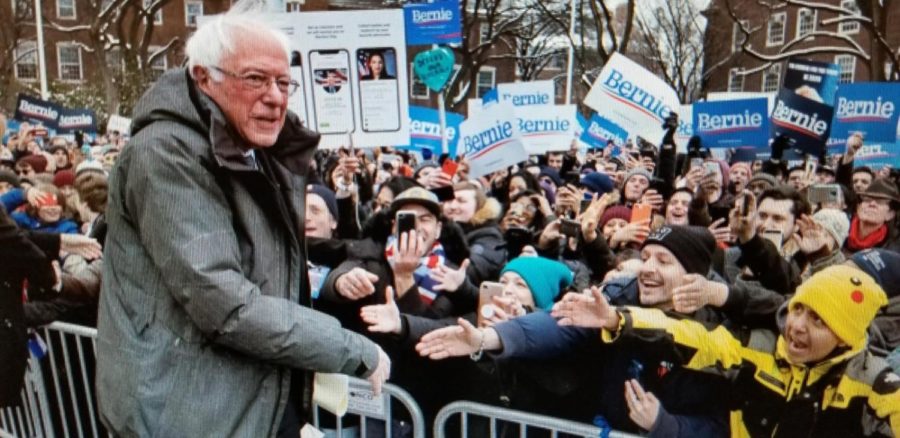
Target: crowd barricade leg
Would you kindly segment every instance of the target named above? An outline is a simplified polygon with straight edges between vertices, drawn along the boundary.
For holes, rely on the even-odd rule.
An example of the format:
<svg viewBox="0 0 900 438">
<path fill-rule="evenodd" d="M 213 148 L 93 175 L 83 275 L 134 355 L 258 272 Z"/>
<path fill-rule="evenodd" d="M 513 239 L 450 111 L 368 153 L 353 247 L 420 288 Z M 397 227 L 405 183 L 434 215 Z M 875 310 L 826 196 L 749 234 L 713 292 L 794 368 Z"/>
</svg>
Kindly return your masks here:
<svg viewBox="0 0 900 438">
<path fill-rule="evenodd" d="M 446 405 L 436 416 L 433 429 L 435 438 L 444 438 L 448 436 L 447 427 L 458 419 L 457 432 L 461 437 L 504 436 L 565 438 L 566 437 L 588 437 L 595 438 L 607 432 L 609 438 L 636 438 L 638 436 L 616 431 L 607 431 L 597 426 L 520 411 L 467 401 L 458 401 Z M 458 436 L 455 432 L 451 436 Z"/>
</svg>

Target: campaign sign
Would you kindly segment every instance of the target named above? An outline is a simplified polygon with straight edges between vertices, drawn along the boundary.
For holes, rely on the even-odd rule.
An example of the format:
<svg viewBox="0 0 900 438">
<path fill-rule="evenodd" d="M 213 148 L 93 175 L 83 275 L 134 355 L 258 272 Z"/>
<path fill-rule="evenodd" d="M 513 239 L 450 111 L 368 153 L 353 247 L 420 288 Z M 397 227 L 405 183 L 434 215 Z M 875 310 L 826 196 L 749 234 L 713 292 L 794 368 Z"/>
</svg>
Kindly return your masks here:
<svg viewBox="0 0 900 438">
<path fill-rule="evenodd" d="M 693 105 L 693 123 L 694 133 L 700 136 L 704 146 L 710 148 L 732 148 L 744 146 L 764 146 L 768 144 L 769 132 L 768 105 L 766 99 L 747 99 L 740 100 L 709 102 L 698 102 Z"/>
<path fill-rule="evenodd" d="M 832 107 L 806 98 L 796 94 L 792 90 L 782 89 L 777 96 L 775 106 L 771 116 L 771 134 L 773 139 L 782 134 L 795 141 L 792 147 L 818 157 L 829 137 L 833 111 Z"/>
<path fill-rule="evenodd" d="M 518 126 L 526 152 L 530 154 L 542 154 L 548 151 L 561 151 L 569 148 L 578 124 L 576 116 L 577 109 L 575 105 L 550 105 L 532 106 L 516 106 L 514 112 L 517 118 Z"/>
<path fill-rule="evenodd" d="M 14 115 L 16 120 L 42 124 L 45 128 L 56 130 L 58 118 L 63 107 L 54 103 L 21 94 L 19 94 Z"/>
<path fill-rule="evenodd" d="M 57 132 L 62 135 L 75 133 L 77 131 L 81 131 L 87 133 L 97 133 L 97 128 L 96 117 L 94 111 L 82 108 L 80 109 L 64 109 L 60 110 L 59 117 L 57 123 Z"/>
<path fill-rule="evenodd" d="M 418 150 L 427 149 L 438 152 L 442 150 L 439 116 L 439 111 L 425 107 L 410 105 L 409 109 L 410 127 L 410 149 Z M 461 115 L 453 112 L 446 112 L 447 125 L 445 130 L 448 141 L 448 152 L 451 157 L 455 157 L 459 138 L 459 126 L 465 118 Z"/>
<path fill-rule="evenodd" d="M 693 105 L 681 105 L 678 111 L 679 119 L 679 125 L 674 138 L 676 146 L 676 151 L 679 153 L 687 153 L 687 146 L 691 138 L 694 134 L 693 121 Z"/>
<path fill-rule="evenodd" d="M 107 133 L 115 131 L 126 136 L 130 136 L 130 128 L 132 121 L 131 119 L 118 115 L 110 115 L 107 125 L 106 129 Z"/>
<path fill-rule="evenodd" d="M 828 105 L 833 106 L 840 73 L 840 69 L 837 64 L 811 61 L 794 58 L 788 60 L 783 83 L 783 87 L 793 91 L 802 96 Z"/>
<path fill-rule="evenodd" d="M 459 0 L 443 0 L 432 3 L 418 4 L 412 2 L 403 6 L 407 45 L 421 45 L 462 43 L 461 21 Z"/>
<path fill-rule="evenodd" d="M 665 131 L 661 125 L 670 112 L 680 109 L 680 101 L 675 91 L 661 79 L 621 54 L 615 52 L 607 62 L 584 100 L 585 104 L 594 109 L 597 113 L 627 130 L 632 136 L 640 136 L 653 143 L 659 143 Z"/>
<path fill-rule="evenodd" d="M 900 100 L 900 83 L 870 83 L 843 84 L 838 88 L 835 106 L 835 110 L 831 133 L 832 139 L 841 140 L 843 144 L 853 132 L 861 132 L 867 142 L 885 142 L 890 143 L 896 140 L 897 134 Z"/>
<path fill-rule="evenodd" d="M 496 88 L 488 92 L 483 98 L 484 104 L 490 101 L 509 102 L 516 107 L 534 105 L 555 105 L 555 86 L 553 80 L 538 81 L 509 83 L 497 84 Z"/>
<path fill-rule="evenodd" d="M 868 166 L 874 170 L 880 169 L 887 166 L 893 168 L 900 168 L 900 138 L 895 141 L 876 144 L 865 144 L 857 154 L 854 159 L 854 167 Z"/>
<path fill-rule="evenodd" d="M 483 109 L 477 117 L 470 118 L 459 125 L 460 139 L 458 147 L 470 164 L 470 177 L 476 178 L 507 167 L 528 159 L 524 148 L 516 119 L 513 117 L 514 107 L 509 102 L 499 102 Z"/>
<path fill-rule="evenodd" d="M 576 117 L 578 124 L 576 125 L 574 135 L 575 133 L 576 138 L 580 138 L 583 133 L 588 127 L 588 122 L 585 118 L 581 112 L 576 110 Z"/>
<path fill-rule="evenodd" d="M 605 148 L 608 141 L 612 140 L 616 145 L 620 146 L 624 145 L 628 137 L 628 133 L 624 129 L 612 122 L 596 114 L 594 114 L 589 121 L 587 127 L 579 138 L 593 148 Z"/>
</svg>

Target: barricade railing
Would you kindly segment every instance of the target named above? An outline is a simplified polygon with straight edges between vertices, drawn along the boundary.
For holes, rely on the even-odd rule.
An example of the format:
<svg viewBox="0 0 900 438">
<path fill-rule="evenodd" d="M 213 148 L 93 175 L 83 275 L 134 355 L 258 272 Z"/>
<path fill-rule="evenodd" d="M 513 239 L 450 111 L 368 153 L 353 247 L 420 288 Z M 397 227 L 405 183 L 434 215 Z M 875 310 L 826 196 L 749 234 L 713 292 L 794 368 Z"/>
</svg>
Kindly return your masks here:
<svg viewBox="0 0 900 438">
<path fill-rule="evenodd" d="M 508 433 L 502 435 L 523 437 L 534 436 L 567 437 L 587 437 L 596 438 L 607 432 L 609 438 L 638 438 L 638 436 L 613 430 L 607 431 L 600 427 L 557 418 L 467 401 L 457 401 L 449 404 L 439 411 L 434 422 L 434 438 L 444 438 L 448 435 L 447 430 L 450 421 L 459 416 L 458 436 L 465 437 L 499 436 L 503 428 Z"/>
<path fill-rule="evenodd" d="M 0 437 L 98 437 L 108 435 L 99 419 L 93 385 L 96 355 L 96 329 L 60 322 L 56 322 L 37 331 L 45 343 L 46 356 L 42 359 L 30 356 L 20 405 L 0 410 Z M 412 436 L 416 438 L 425 438 L 426 427 L 423 415 L 415 400 L 404 390 L 392 384 L 384 385 L 381 396 L 375 397 L 368 382 L 362 379 L 350 378 L 350 396 L 347 415 L 339 418 L 318 407 L 314 411 L 313 424 L 329 432 L 327 436 L 364 438 L 373 437 Z M 398 434 L 397 428 L 403 429 L 406 433 Z"/>
</svg>

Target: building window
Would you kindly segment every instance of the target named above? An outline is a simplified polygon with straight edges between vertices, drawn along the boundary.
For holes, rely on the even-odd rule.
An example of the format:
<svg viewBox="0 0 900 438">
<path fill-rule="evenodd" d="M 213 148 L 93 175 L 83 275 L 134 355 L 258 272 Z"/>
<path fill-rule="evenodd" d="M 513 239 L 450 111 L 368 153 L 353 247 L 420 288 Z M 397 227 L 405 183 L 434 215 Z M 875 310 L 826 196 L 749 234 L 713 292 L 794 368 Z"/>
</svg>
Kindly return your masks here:
<svg viewBox="0 0 900 438">
<path fill-rule="evenodd" d="M 13 53 L 15 68 L 15 77 L 21 80 L 34 80 L 38 79 L 37 46 L 35 41 L 24 40 L 19 43 Z"/>
<path fill-rule="evenodd" d="M 75 0 L 57 0 L 57 17 L 61 19 L 76 19 L 76 11 Z"/>
<path fill-rule="evenodd" d="M 781 64 L 776 64 L 769 67 L 763 74 L 762 92 L 774 92 L 778 91 L 780 85 L 781 75 Z"/>
<path fill-rule="evenodd" d="M 489 91 L 495 87 L 495 75 L 496 71 L 494 67 L 482 67 L 479 71 L 477 77 L 477 82 L 476 97 L 480 98 Z"/>
<path fill-rule="evenodd" d="M 744 76 L 739 68 L 733 68 L 729 71 L 728 92 L 739 92 L 743 91 Z"/>
<path fill-rule="evenodd" d="M 11 0 L 12 4 L 12 10 L 17 19 L 30 19 L 34 18 L 33 11 L 32 0 Z"/>
<path fill-rule="evenodd" d="M 733 23 L 732 48 L 732 53 L 740 51 L 743 45 L 746 40 L 746 35 L 742 32 L 742 28 L 749 28 L 749 20 L 741 20 L 740 23 Z"/>
<path fill-rule="evenodd" d="M 855 71 L 856 57 L 852 55 L 837 55 L 835 58 L 835 62 L 839 67 L 840 71 L 839 78 L 839 83 L 851 83 L 854 81 Z"/>
<path fill-rule="evenodd" d="M 413 68 L 413 64 L 411 62 L 410 67 L 410 76 L 412 79 L 410 93 L 410 97 L 417 99 L 429 99 L 430 95 L 430 90 L 420 78 L 414 72 Z"/>
<path fill-rule="evenodd" d="M 895 74 L 893 70 L 893 63 L 890 61 L 886 61 L 884 70 L 885 74 L 885 79 L 889 81 L 893 81 L 900 80 L 900 74 Z"/>
<path fill-rule="evenodd" d="M 301 12 L 301 6 L 304 2 L 300 0 L 289 0 L 285 2 L 286 8 L 286 12 L 290 13 L 294 13 Z"/>
<path fill-rule="evenodd" d="M 185 7 L 186 25 L 190 27 L 197 27 L 197 17 L 202 16 L 203 14 L 203 3 L 198 1 L 185 1 Z"/>
<path fill-rule="evenodd" d="M 58 59 L 59 79 L 66 81 L 78 81 L 82 80 L 82 68 L 81 49 L 78 44 L 68 43 L 60 43 L 57 45 Z"/>
<path fill-rule="evenodd" d="M 163 11 L 161 5 L 154 14 L 152 25 L 163 25 Z M 145 11 L 149 12 L 150 7 L 151 7 L 155 0 L 143 0 L 143 7 Z"/>
<path fill-rule="evenodd" d="M 772 15 L 768 25 L 767 42 L 767 46 L 774 46 L 783 44 L 785 40 L 786 20 L 786 12 L 783 12 Z"/>
<path fill-rule="evenodd" d="M 167 57 L 165 53 L 163 53 L 150 62 L 150 72 L 152 81 L 156 81 L 167 69 Z M 155 53 L 162 48 L 158 47 L 152 46 L 148 49 L 150 53 Z"/>
<path fill-rule="evenodd" d="M 548 65 L 548 69 L 558 70 L 562 70 L 566 68 L 567 64 L 567 54 L 563 53 L 558 53 L 553 55 Z"/>
<path fill-rule="evenodd" d="M 860 25 L 858 21 L 850 20 L 839 22 L 838 32 L 848 34 L 853 33 L 859 33 Z M 841 8 L 852 12 L 848 15 L 842 15 L 842 17 L 853 16 L 861 15 L 856 0 L 845 0 L 841 2 Z"/>
<path fill-rule="evenodd" d="M 481 23 L 479 27 L 479 42 L 484 43 L 489 41 L 492 34 L 491 23 Z"/>
<path fill-rule="evenodd" d="M 803 38 L 810 34 L 816 30 L 816 11 L 807 8 L 803 8 L 798 11 L 797 30 L 797 38 Z"/>
</svg>

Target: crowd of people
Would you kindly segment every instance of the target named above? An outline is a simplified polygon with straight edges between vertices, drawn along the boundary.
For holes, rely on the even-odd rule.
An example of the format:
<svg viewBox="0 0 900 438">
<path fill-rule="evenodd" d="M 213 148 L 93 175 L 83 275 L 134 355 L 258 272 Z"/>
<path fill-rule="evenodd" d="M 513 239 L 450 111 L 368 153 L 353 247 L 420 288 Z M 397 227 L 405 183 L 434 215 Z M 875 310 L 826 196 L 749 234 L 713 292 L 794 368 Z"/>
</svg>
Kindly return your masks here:
<svg viewBox="0 0 900 438">
<path fill-rule="evenodd" d="M 237 116 L 244 94 L 226 94 L 224 82 L 203 64 L 204 33 L 197 30 L 188 67 L 165 74 L 138 107 L 130 139 L 111 132 L 84 145 L 61 138 L 38 138 L 26 122 L 0 147 L 0 218 L 4 279 L 0 317 L 32 328 L 58 320 L 96 327 L 100 315 L 97 390 L 104 423 L 118 433 L 174 435 L 269 432 L 304 423 L 299 394 L 310 384 L 305 370 L 336 371 L 370 379 L 377 388 L 384 377 L 409 391 L 430 418 L 450 400 L 472 400 L 655 436 L 900 436 L 900 270 L 900 193 L 896 171 L 853 165 L 865 139 L 854 134 L 842 154 L 791 167 L 782 158 L 789 141 L 776 137 L 768 160 L 715 159 L 696 137 L 682 153 L 675 148 L 673 118 L 660 145 L 639 142 L 582 150 L 574 143 L 490 175 L 473 177 L 466 161 L 389 148 L 314 150 L 314 133 L 247 129 Z M 258 36 L 274 54 L 238 39 L 220 63 L 243 75 L 245 62 L 282 66 L 276 36 Z M 24 358 L 24 328 L 2 346 Z M 21 364 L 1 360 L 4 377 L 22 375 Z M 225 19 L 210 38 L 243 30 Z M 277 79 L 265 82 L 266 96 L 285 93 Z M 289 173 L 305 176 L 302 187 L 291 194 Z M 241 139 L 258 147 L 247 152 L 225 139 Z M 15 403 L 19 387 L 5 391 L 3 403 Z M 271 364 L 290 368 L 288 380 Z M 252 96 L 245 82 L 232 85 Z M 247 357 L 263 361 L 250 368 Z"/>
</svg>

